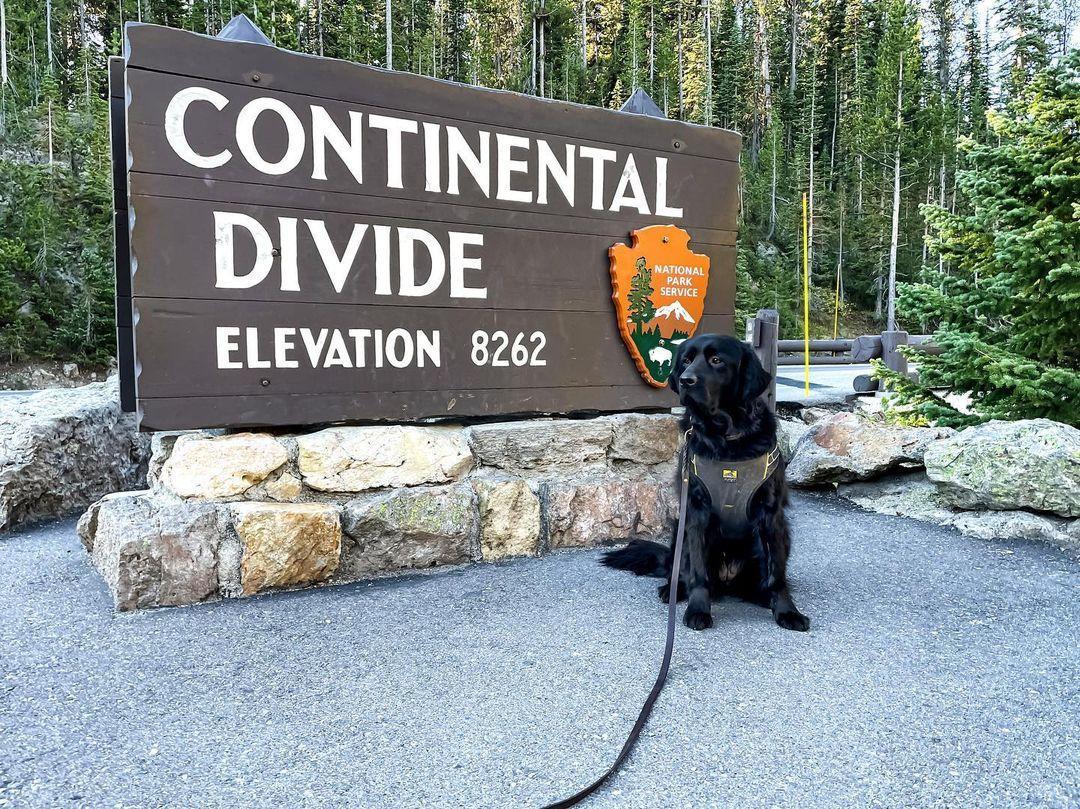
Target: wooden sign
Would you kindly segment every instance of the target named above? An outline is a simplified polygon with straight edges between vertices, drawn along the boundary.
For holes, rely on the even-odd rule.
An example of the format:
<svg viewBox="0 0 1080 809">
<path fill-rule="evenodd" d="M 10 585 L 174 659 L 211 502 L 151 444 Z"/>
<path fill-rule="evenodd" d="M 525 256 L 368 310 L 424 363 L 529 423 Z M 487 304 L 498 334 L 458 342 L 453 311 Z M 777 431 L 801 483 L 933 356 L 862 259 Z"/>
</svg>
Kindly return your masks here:
<svg viewBox="0 0 1080 809">
<path fill-rule="evenodd" d="M 673 369 L 673 359 L 679 345 L 696 332 L 704 314 L 710 266 L 709 256 L 695 253 L 689 249 L 690 234 L 676 226 L 653 225 L 633 232 L 631 245 L 619 244 L 609 248 L 611 277 L 617 324 L 622 338 L 643 378 L 653 387 L 664 388 Z"/>
<path fill-rule="evenodd" d="M 124 404 L 138 411 L 143 429 L 286 425 L 671 407 L 671 395 L 643 383 L 611 316 L 608 249 L 649 225 L 676 225 L 711 269 L 695 302 L 682 300 L 700 330 L 730 333 L 733 315 L 739 137 L 728 131 L 472 87 L 149 25 L 127 25 L 125 58 L 110 71 L 116 194 L 118 340 Z"/>
</svg>

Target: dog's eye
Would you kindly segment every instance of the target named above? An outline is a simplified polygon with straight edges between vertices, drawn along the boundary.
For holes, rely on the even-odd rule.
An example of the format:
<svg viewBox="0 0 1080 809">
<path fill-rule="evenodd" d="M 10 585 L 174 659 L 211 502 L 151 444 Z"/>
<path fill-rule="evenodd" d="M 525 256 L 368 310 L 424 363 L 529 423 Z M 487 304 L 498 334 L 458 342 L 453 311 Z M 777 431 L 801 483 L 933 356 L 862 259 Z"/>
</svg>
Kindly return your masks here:
<svg viewBox="0 0 1080 809">
<path fill-rule="evenodd" d="M 712 366 L 719 367 L 722 363 L 722 359 L 718 356 L 712 356 L 709 361 Z"/>
<path fill-rule="evenodd" d="M 682 364 L 684 367 L 689 365 L 691 362 L 691 357 L 687 357 L 683 359 Z"/>
</svg>

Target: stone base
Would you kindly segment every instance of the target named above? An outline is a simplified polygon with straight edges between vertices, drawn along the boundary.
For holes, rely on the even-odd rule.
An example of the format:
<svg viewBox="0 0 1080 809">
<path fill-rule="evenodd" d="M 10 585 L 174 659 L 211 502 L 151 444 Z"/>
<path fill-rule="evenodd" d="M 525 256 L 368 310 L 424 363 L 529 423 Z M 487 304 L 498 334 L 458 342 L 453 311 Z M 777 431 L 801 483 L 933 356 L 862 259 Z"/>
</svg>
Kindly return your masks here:
<svg viewBox="0 0 1080 809">
<path fill-rule="evenodd" d="M 378 576 L 590 545 L 635 536 L 667 539 L 675 518 L 675 459 L 679 436 L 677 418 L 667 415 L 624 414 L 585 420 L 544 419 L 471 426 L 336 427 L 299 435 L 183 433 L 154 435 L 148 491 L 111 494 L 90 507 L 79 523 L 80 538 L 113 594 L 117 609 L 124 611 L 254 595 L 263 591 L 343 583 Z"/>
</svg>

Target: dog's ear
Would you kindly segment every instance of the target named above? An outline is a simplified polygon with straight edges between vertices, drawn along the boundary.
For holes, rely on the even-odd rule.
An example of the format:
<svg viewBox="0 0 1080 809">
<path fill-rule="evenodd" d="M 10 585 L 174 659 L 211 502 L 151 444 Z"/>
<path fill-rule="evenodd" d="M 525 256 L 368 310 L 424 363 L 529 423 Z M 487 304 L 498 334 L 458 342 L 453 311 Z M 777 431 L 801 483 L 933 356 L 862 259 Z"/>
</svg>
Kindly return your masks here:
<svg viewBox="0 0 1080 809">
<path fill-rule="evenodd" d="M 667 382 L 671 390 L 678 394 L 679 392 L 679 383 L 678 379 L 681 371 L 682 363 L 682 356 L 684 351 L 685 343 L 681 343 L 677 348 L 673 358 L 671 369 Z"/>
<path fill-rule="evenodd" d="M 741 379 L 741 399 L 748 404 L 756 400 L 768 387 L 772 380 L 772 376 L 765 371 L 752 348 L 744 342 L 741 347 L 743 352 L 740 365 Z"/>
</svg>

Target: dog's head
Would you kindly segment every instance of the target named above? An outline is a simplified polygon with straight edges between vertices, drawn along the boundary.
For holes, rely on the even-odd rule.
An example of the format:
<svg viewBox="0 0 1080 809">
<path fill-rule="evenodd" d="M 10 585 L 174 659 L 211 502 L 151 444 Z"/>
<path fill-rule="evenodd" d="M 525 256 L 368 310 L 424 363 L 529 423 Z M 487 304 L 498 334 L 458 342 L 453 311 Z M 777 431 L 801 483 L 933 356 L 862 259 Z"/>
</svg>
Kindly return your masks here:
<svg viewBox="0 0 1080 809">
<path fill-rule="evenodd" d="M 751 348 L 746 344 L 732 337 L 713 334 L 703 334 L 687 340 L 679 346 L 668 381 L 669 385 L 678 395 L 684 406 L 702 409 L 710 413 L 750 406 L 767 388 L 772 378 L 764 369 Z"/>
</svg>

